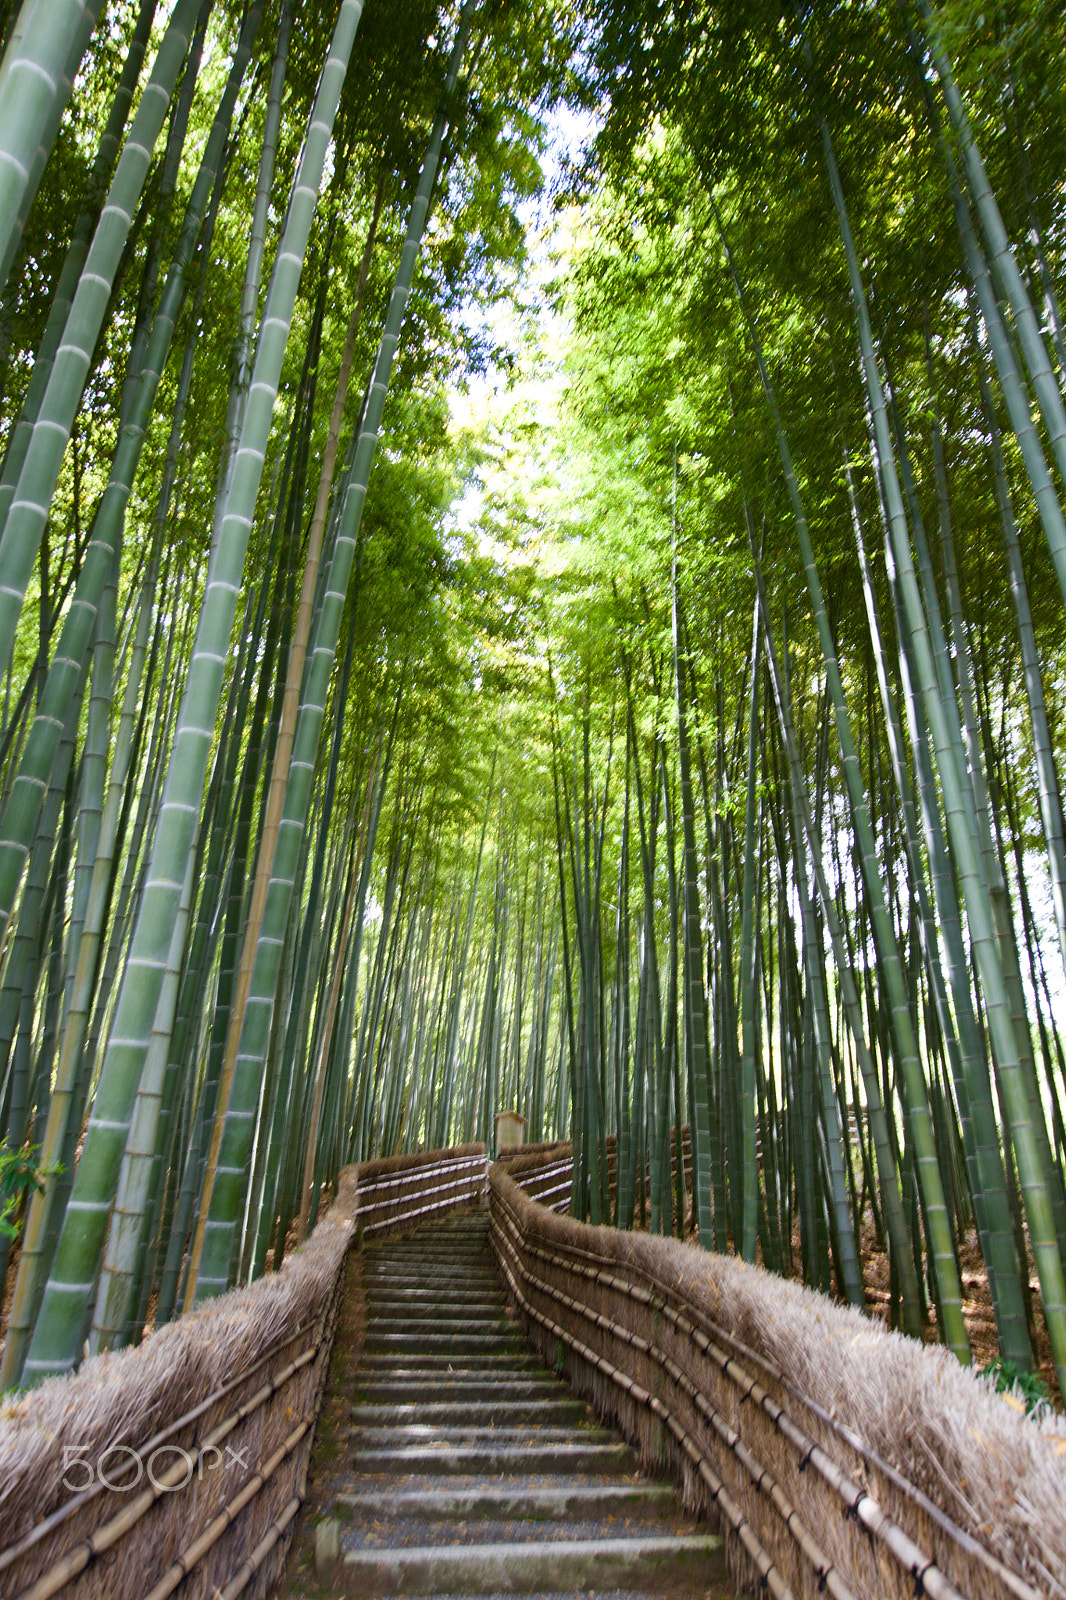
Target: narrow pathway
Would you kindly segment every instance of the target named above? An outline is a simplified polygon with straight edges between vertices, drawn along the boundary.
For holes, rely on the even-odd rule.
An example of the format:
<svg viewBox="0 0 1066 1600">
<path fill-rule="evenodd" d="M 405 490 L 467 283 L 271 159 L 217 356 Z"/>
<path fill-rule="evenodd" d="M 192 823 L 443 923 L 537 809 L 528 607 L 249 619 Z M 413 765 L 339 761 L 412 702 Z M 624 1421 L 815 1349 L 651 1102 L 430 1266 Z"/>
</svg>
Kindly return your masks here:
<svg viewBox="0 0 1066 1600">
<path fill-rule="evenodd" d="M 366 1337 L 361 1361 L 349 1383 L 348 1419 L 331 1406 L 336 1434 L 316 1502 L 317 1581 L 284 1589 L 281 1594 L 419 1595 L 539 1595 L 552 1600 L 589 1591 L 620 1600 L 655 1594 L 710 1600 L 736 1593 L 725 1575 L 720 1540 L 681 1514 L 672 1488 L 641 1477 L 629 1447 L 616 1434 L 599 1427 L 561 1379 L 545 1369 L 507 1313 L 488 1240 L 487 1213 L 480 1209 L 365 1250 Z M 303 1572 L 310 1566 L 310 1530 L 304 1530 Z"/>
</svg>

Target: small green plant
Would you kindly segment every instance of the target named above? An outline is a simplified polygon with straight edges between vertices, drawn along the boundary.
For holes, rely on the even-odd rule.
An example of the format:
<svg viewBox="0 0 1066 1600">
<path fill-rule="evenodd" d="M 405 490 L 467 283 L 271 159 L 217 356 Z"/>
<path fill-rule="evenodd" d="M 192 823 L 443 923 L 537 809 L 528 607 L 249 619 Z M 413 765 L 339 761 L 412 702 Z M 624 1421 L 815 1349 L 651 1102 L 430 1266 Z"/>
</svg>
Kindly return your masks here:
<svg viewBox="0 0 1066 1600">
<path fill-rule="evenodd" d="M 43 1193 L 46 1178 L 57 1174 L 62 1170 L 60 1166 L 41 1168 L 37 1162 L 40 1147 L 34 1146 L 24 1150 L 11 1150 L 5 1145 L 0 1145 L 0 1236 L 13 1240 L 18 1236 L 20 1225 L 15 1219 L 22 1201 L 32 1188 Z"/>
<path fill-rule="evenodd" d="M 1046 1384 L 1037 1374 L 1022 1368 L 1012 1361 L 997 1356 L 983 1368 L 981 1375 L 990 1381 L 998 1392 L 1011 1403 L 1023 1409 L 1028 1416 L 1040 1411 L 1040 1407 L 1050 1405 L 1050 1396 Z"/>
</svg>

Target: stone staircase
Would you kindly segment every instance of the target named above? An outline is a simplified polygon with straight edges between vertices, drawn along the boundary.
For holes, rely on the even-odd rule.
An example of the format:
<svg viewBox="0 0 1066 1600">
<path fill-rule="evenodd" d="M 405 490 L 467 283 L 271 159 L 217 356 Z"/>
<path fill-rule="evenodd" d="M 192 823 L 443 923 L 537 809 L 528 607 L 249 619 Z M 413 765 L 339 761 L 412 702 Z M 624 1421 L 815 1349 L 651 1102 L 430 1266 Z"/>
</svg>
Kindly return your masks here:
<svg viewBox="0 0 1066 1600">
<path fill-rule="evenodd" d="M 318 1494 L 315 1558 L 317 1592 L 370 1596 L 534 1594 L 550 1598 L 593 1592 L 624 1600 L 640 1595 L 669 1594 L 702 1600 L 736 1593 L 725 1575 L 721 1541 L 681 1515 L 672 1489 L 641 1477 L 629 1447 L 615 1434 L 597 1426 L 565 1384 L 543 1366 L 507 1313 L 488 1238 L 487 1212 L 480 1209 L 419 1230 L 401 1240 L 372 1244 L 365 1252 L 366 1335 L 345 1424 L 337 1428 L 326 1495 Z"/>
</svg>

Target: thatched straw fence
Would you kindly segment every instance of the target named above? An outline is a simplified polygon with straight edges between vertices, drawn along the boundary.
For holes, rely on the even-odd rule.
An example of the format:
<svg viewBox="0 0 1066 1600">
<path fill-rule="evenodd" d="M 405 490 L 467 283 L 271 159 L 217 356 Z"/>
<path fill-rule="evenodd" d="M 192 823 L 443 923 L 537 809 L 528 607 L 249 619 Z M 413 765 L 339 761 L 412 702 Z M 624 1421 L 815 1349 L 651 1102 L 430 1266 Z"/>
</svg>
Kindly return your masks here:
<svg viewBox="0 0 1066 1600">
<path fill-rule="evenodd" d="M 503 1168 L 520 1183 L 525 1192 L 553 1210 L 564 1212 L 569 1208 L 573 1177 L 573 1144 L 569 1139 L 539 1144 L 531 1143 L 512 1147 L 500 1153 L 498 1159 Z M 605 1140 L 609 1190 L 613 1201 L 617 1195 L 617 1135 L 611 1134 Z M 692 1181 L 690 1131 L 687 1125 L 680 1130 L 686 1195 L 690 1198 Z M 677 1156 L 677 1134 L 672 1129 L 670 1139 L 671 1161 L 671 1185 L 676 1178 Z M 649 1180 L 645 1171 L 645 1184 Z"/>
<path fill-rule="evenodd" d="M 516 1179 L 526 1193 L 543 1205 L 555 1211 L 565 1211 L 569 1208 L 573 1175 L 572 1142 L 566 1141 L 547 1145 L 522 1145 L 501 1153 L 497 1161 L 498 1167 Z"/>
<path fill-rule="evenodd" d="M 484 1146 L 431 1153 L 344 1169 L 334 1201 L 307 1242 L 274 1273 L 152 1333 L 138 1348 L 90 1359 L 72 1376 L 54 1379 L 0 1407 L 0 1600 L 165 1600 L 220 1600 L 264 1596 L 281 1572 L 296 1515 L 304 1498 L 311 1445 L 327 1372 L 344 1257 L 359 1233 L 399 1228 L 431 1213 L 445 1213 L 483 1193 L 487 1179 Z"/>
<path fill-rule="evenodd" d="M 486 1148 L 478 1143 L 430 1153 L 422 1152 L 364 1163 L 359 1168 L 359 1204 L 357 1224 L 361 1234 L 369 1236 L 410 1226 L 433 1215 L 441 1215 L 484 1194 L 487 1181 Z"/>
<path fill-rule="evenodd" d="M 538 1205 L 498 1163 L 489 1173 L 493 1241 L 511 1297 L 541 1353 L 635 1442 L 647 1465 L 676 1475 L 688 1501 L 720 1525 L 737 1579 L 776 1597 L 830 1595 L 836 1600 L 959 1600 L 1025 1600 L 1066 1596 L 1066 1420 L 1027 1420 L 945 1351 L 889 1332 L 856 1311 L 732 1258 L 711 1255 L 676 1240 L 586 1226 Z"/>
</svg>

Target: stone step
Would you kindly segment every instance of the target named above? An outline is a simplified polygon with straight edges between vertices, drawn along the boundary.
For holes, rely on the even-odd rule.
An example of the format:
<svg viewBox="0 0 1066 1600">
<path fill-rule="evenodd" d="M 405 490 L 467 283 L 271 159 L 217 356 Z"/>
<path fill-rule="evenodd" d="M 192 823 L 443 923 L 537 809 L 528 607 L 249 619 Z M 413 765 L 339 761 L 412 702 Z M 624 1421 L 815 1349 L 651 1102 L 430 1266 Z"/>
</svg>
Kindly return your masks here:
<svg viewBox="0 0 1066 1600">
<path fill-rule="evenodd" d="M 429 1236 L 440 1239 L 469 1233 L 488 1232 L 488 1211 L 486 1206 L 478 1210 L 471 1210 L 461 1215 L 456 1213 L 442 1219 L 424 1221 L 416 1226 L 400 1240 L 379 1237 L 371 1242 L 377 1247 L 412 1244 Z"/>
<path fill-rule="evenodd" d="M 472 1263 L 446 1264 L 437 1263 L 432 1266 L 417 1266 L 364 1268 L 363 1283 L 369 1288 L 392 1286 L 416 1289 L 430 1287 L 444 1291 L 457 1290 L 473 1295 L 490 1291 L 497 1292 L 501 1287 L 498 1275 L 486 1268 Z"/>
<path fill-rule="evenodd" d="M 365 1349 L 362 1365 L 367 1372 L 421 1372 L 427 1375 L 469 1371 L 493 1375 L 500 1379 L 511 1370 L 517 1375 L 538 1370 L 537 1363 L 522 1348 L 497 1340 L 475 1344 L 472 1338 L 436 1338 L 433 1343 L 416 1341 L 405 1351 L 390 1350 L 385 1342 Z"/>
<path fill-rule="evenodd" d="M 387 1254 L 391 1257 L 401 1257 L 408 1255 L 419 1257 L 448 1255 L 454 1253 L 476 1253 L 480 1250 L 493 1250 L 489 1228 L 485 1224 L 480 1232 L 455 1230 L 448 1236 L 434 1236 L 432 1231 L 411 1234 L 402 1239 L 387 1239 L 381 1236 L 374 1242 L 373 1251 L 366 1253 Z"/>
<path fill-rule="evenodd" d="M 465 1319 L 482 1323 L 490 1320 L 521 1332 L 521 1323 L 509 1314 L 505 1301 L 482 1298 L 455 1298 L 436 1306 L 428 1299 L 415 1299 L 390 1292 L 381 1296 L 367 1295 L 368 1324 L 376 1324 L 380 1320 L 391 1322 L 401 1321 L 410 1326 L 421 1326 L 436 1323 L 451 1327 L 455 1321 Z"/>
<path fill-rule="evenodd" d="M 506 1306 L 497 1302 L 487 1302 L 478 1298 L 451 1301 L 442 1306 L 432 1307 L 425 1301 L 410 1302 L 404 1297 L 391 1294 L 380 1298 L 368 1297 L 368 1332 L 384 1331 L 401 1334 L 412 1326 L 427 1327 L 437 1324 L 452 1330 L 456 1323 L 466 1320 L 482 1328 L 488 1323 L 522 1334 L 521 1324 L 507 1314 Z"/>
<path fill-rule="evenodd" d="M 442 1425 L 463 1422 L 483 1426 L 527 1422 L 533 1427 L 545 1422 L 580 1422 L 586 1415 L 586 1408 L 580 1400 L 572 1397 L 508 1398 L 506 1390 L 494 1399 L 476 1399 L 412 1400 L 405 1403 L 357 1403 L 352 1406 L 352 1418 L 362 1426 L 405 1425 L 414 1422 Z"/>
<path fill-rule="evenodd" d="M 367 1249 L 377 1251 L 384 1250 L 397 1251 L 423 1249 L 437 1241 L 443 1249 L 452 1244 L 483 1240 L 488 1237 L 488 1215 L 471 1219 L 471 1224 L 465 1227 L 443 1225 L 439 1223 L 415 1228 L 401 1238 L 387 1236 L 381 1233 L 371 1237 Z"/>
<path fill-rule="evenodd" d="M 519 1322 L 511 1319 L 488 1239 L 484 1210 L 459 1222 L 426 1227 L 405 1240 L 374 1245 L 366 1252 L 362 1285 L 367 1307 L 365 1342 L 350 1392 L 349 1424 L 339 1429 L 340 1454 L 331 1467 L 333 1510 L 315 1524 L 315 1563 L 331 1594 L 466 1597 L 470 1600 L 522 1593 L 543 1600 L 572 1600 L 598 1592 L 604 1600 L 637 1600 L 659 1594 L 702 1596 L 723 1583 L 722 1543 L 683 1518 L 670 1487 L 640 1478 L 632 1451 L 616 1434 L 595 1424 L 587 1408 L 530 1348 Z"/>
<path fill-rule="evenodd" d="M 371 1237 L 368 1248 L 379 1249 L 402 1249 L 425 1245 L 427 1239 L 444 1241 L 472 1237 L 486 1237 L 488 1232 L 488 1218 L 487 1211 L 477 1215 L 471 1215 L 464 1219 L 461 1226 L 459 1220 L 426 1222 L 415 1227 L 399 1238 L 381 1233 Z"/>
<path fill-rule="evenodd" d="M 364 1271 L 393 1270 L 403 1272 L 412 1272 L 422 1269 L 439 1272 L 453 1264 L 462 1264 L 494 1277 L 497 1273 L 494 1257 L 486 1241 L 476 1246 L 458 1248 L 442 1244 L 438 1249 L 427 1246 L 421 1250 L 368 1253 L 364 1255 Z"/>
<path fill-rule="evenodd" d="M 421 1357 L 441 1354 L 481 1356 L 490 1355 L 505 1355 L 527 1352 L 528 1346 L 520 1333 L 507 1327 L 482 1331 L 471 1331 L 461 1327 L 453 1331 L 408 1333 L 380 1331 L 372 1324 L 373 1331 L 366 1335 L 364 1350 L 367 1357 L 388 1353 L 400 1361 L 413 1352 Z"/>
<path fill-rule="evenodd" d="M 364 1251 L 368 1258 L 386 1257 L 390 1259 L 396 1258 L 434 1256 L 468 1253 L 476 1253 L 490 1247 L 487 1227 L 483 1227 L 480 1231 L 451 1229 L 447 1235 L 436 1235 L 429 1233 L 412 1233 L 404 1239 L 390 1239 L 379 1237 L 371 1241 Z"/>
<path fill-rule="evenodd" d="M 423 1302 L 430 1296 L 441 1297 L 444 1304 L 459 1302 L 474 1303 L 505 1301 L 505 1296 L 496 1278 L 482 1280 L 464 1269 L 438 1275 L 426 1272 L 402 1275 L 397 1273 L 363 1274 L 363 1286 L 369 1303 L 390 1295 L 406 1300 L 410 1297 L 416 1297 Z"/>
<path fill-rule="evenodd" d="M 391 1294 L 404 1303 L 414 1306 L 507 1306 L 507 1297 L 497 1277 L 490 1283 L 480 1283 L 470 1278 L 457 1283 L 454 1277 L 447 1283 L 437 1283 L 427 1286 L 425 1278 L 417 1277 L 405 1283 L 393 1283 L 387 1278 L 363 1278 L 363 1286 L 369 1299 L 377 1304 Z"/>
<path fill-rule="evenodd" d="M 406 1270 L 417 1266 L 438 1267 L 451 1261 L 470 1261 L 495 1270 L 495 1262 L 487 1237 L 467 1243 L 456 1240 L 443 1240 L 437 1246 L 430 1240 L 417 1248 L 386 1250 L 383 1245 L 377 1250 L 368 1250 L 363 1259 L 367 1267 L 391 1266 Z"/>
<path fill-rule="evenodd" d="M 343 1505 L 350 1517 L 441 1519 L 470 1519 L 483 1517 L 496 1519 L 577 1520 L 613 1517 L 665 1518 L 677 1515 L 677 1497 L 670 1486 L 661 1482 L 601 1483 L 529 1477 L 511 1480 L 472 1481 L 461 1486 L 401 1488 L 381 1487 L 348 1491 L 337 1496 L 337 1505 Z"/>
<path fill-rule="evenodd" d="M 476 1249 L 465 1249 L 455 1252 L 443 1244 L 437 1249 L 429 1249 L 419 1252 L 397 1252 L 393 1254 L 364 1254 L 361 1260 L 364 1272 L 383 1272 L 414 1273 L 424 1270 L 442 1273 L 456 1261 L 479 1276 L 500 1282 L 501 1274 L 497 1257 L 491 1244 L 486 1240 Z"/>
<path fill-rule="evenodd" d="M 366 1351 L 361 1362 L 361 1369 L 368 1373 L 392 1373 L 396 1375 L 423 1375 L 426 1379 L 432 1374 L 458 1370 L 455 1354 L 440 1352 L 419 1355 L 417 1351 L 406 1351 L 408 1365 L 404 1366 L 396 1365 L 401 1358 L 399 1352 L 392 1355 L 386 1352 Z M 467 1359 L 462 1360 L 462 1371 L 490 1376 L 510 1371 L 517 1373 L 544 1372 L 543 1362 L 531 1351 L 527 1356 L 520 1353 L 501 1352 L 494 1355 L 482 1354 L 475 1359 L 472 1351 Z"/>
<path fill-rule="evenodd" d="M 472 1195 L 462 1203 L 458 1202 L 442 1216 L 430 1221 L 422 1221 L 417 1231 L 422 1232 L 436 1230 L 441 1232 L 476 1223 L 483 1223 L 487 1217 L 487 1202 L 484 1195 Z"/>
<path fill-rule="evenodd" d="M 365 1595 L 431 1595 L 461 1589 L 474 1593 L 534 1593 L 548 1589 L 574 1594 L 589 1588 L 635 1587 L 644 1594 L 668 1593 L 684 1582 L 690 1592 L 702 1592 L 706 1579 L 721 1574 L 722 1540 L 710 1535 L 663 1536 L 503 1543 L 462 1546 L 411 1546 L 388 1550 L 343 1550 L 343 1577 Z"/>
<path fill-rule="evenodd" d="M 430 1281 L 422 1274 L 408 1278 L 386 1275 L 363 1278 L 363 1287 L 369 1301 L 376 1303 L 391 1296 L 407 1303 L 429 1305 L 439 1304 L 445 1306 L 458 1303 L 479 1304 L 506 1304 L 505 1291 L 497 1280 L 481 1282 L 467 1275 L 453 1275 L 435 1282 Z"/>
<path fill-rule="evenodd" d="M 677 1518 L 676 1511 L 673 1519 L 633 1517 L 577 1518 L 567 1519 L 499 1516 L 420 1519 L 409 1516 L 355 1516 L 345 1524 L 341 1537 L 345 1550 L 393 1550 L 407 1543 L 445 1550 L 459 1546 L 540 1542 L 565 1543 L 573 1540 L 618 1539 L 633 1541 L 648 1537 L 690 1536 L 696 1531 L 694 1523 Z"/>
<path fill-rule="evenodd" d="M 485 1426 L 424 1422 L 380 1425 L 359 1423 L 344 1430 L 342 1436 L 349 1440 L 356 1451 L 424 1445 L 436 1449 L 468 1446 L 490 1451 L 497 1446 L 539 1446 L 549 1443 L 577 1446 L 612 1443 L 617 1436 L 612 1431 L 591 1425 L 575 1429 L 574 1425 L 489 1425 Z"/>
<path fill-rule="evenodd" d="M 511 1335 L 525 1343 L 521 1329 L 498 1310 L 494 1308 L 465 1307 L 455 1306 L 449 1314 L 433 1316 L 427 1309 L 417 1310 L 409 1315 L 398 1315 L 399 1307 L 389 1306 L 387 1315 L 375 1314 L 369 1319 L 368 1328 L 374 1337 L 405 1337 L 424 1331 L 428 1335 L 438 1332 L 451 1336 L 465 1332 L 481 1335 L 492 1333 Z"/>
<path fill-rule="evenodd" d="M 388 1253 L 366 1254 L 363 1261 L 364 1270 L 368 1272 L 394 1271 L 404 1273 L 411 1273 L 423 1270 L 442 1273 L 451 1265 L 461 1264 L 481 1274 L 497 1279 L 498 1270 L 493 1252 L 487 1242 L 475 1248 L 456 1249 L 442 1245 L 437 1249 Z"/>
<path fill-rule="evenodd" d="M 484 1447 L 474 1444 L 441 1445 L 422 1443 L 391 1448 L 387 1446 L 355 1450 L 353 1459 L 356 1471 L 365 1474 L 395 1473 L 470 1474 L 543 1473 L 547 1472 L 612 1474 L 636 1471 L 634 1458 L 628 1446 L 621 1442 L 581 1444 L 569 1442 L 550 1442 L 542 1445 L 532 1441 L 527 1444 L 512 1444 Z"/>
<path fill-rule="evenodd" d="M 363 1252 L 368 1262 L 386 1261 L 395 1262 L 426 1260 L 435 1263 L 446 1258 L 478 1258 L 491 1259 L 492 1247 L 486 1232 L 479 1237 L 474 1235 L 437 1240 L 412 1236 L 407 1241 L 380 1241 Z"/>
<path fill-rule="evenodd" d="M 404 1339 L 429 1338 L 435 1327 L 449 1336 L 467 1331 L 484 1339 L 493 1334 L 517 1339 L 524 1344 L 527 1340 L 519 1324 L 506 1317 L 495 1307 L 482 1317 L 472 1317 L 470 1306 L 453 1306 L 449 1316 L 429 1318 L 421 1311 L 413 1317 L 397 1317 L 393 1306 L 387 1315 L 372 1314 L 367 1319 L 367 1339 Z"/>
<path fill-rule="evenodd" d="M 478 1239 L 438 1241 L 427 1239 L 423 1241 L 411 1240 L 406 1249 L 396 1248 L 391 1251 L 365 1255 L 365 1262 L 368 1266 L 384 1263 L 401 1268 L 411 1268 L 424 1265 L 435 1270 L 454 1262 L 469 1263 L 477 1270 L 490 1271 L 494 1276 L 498 1271 L 495 1252 L 487 1234 Z"/>
<path fill-rule="evenodd" d="M 443 1259 L 469 1258 L 492 1259 L 492 1249 L 487 1233 L 480 1236 L 471 1235 L 438 1240 L 413 1236 L 405 1241 L 380 1241 L 364 1250 L 364 1258 L 367 1263 L 421 1261 L 438 1262 Z"/>
<path fill-rule="evenodd" d="M 571 1393 L 557 1378 L 541 1368 L 542 1375 L 519 1376 L 508 1373 L 502 1379 L 492 1374 L 475 1373 L 419 1372 L 405 1376 L 383 1373 L 373 1376 L 365 1374 L 358 1390 L 358 1401 L 409 1404 L 431 1393 L 435 1402 L 491 1402 L 499 1394 L 508 1401 L 537 1400 Z"/>
</svg>

